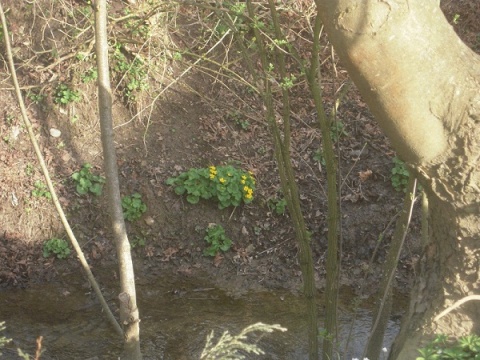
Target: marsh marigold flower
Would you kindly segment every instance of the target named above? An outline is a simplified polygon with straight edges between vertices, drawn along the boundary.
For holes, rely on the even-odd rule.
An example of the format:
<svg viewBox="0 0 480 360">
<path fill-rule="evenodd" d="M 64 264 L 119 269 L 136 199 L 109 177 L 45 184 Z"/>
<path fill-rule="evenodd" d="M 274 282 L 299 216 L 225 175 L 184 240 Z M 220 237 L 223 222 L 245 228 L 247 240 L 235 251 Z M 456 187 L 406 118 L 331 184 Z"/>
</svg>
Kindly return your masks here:
<svg viewBox="0 0 480 360">
<path fill-rule="evenodd" d="M 214 179 L 217 173 L 216 167 L 214 166 L 209 166 L 210 178 L 210 179 Z"/>
</svg>

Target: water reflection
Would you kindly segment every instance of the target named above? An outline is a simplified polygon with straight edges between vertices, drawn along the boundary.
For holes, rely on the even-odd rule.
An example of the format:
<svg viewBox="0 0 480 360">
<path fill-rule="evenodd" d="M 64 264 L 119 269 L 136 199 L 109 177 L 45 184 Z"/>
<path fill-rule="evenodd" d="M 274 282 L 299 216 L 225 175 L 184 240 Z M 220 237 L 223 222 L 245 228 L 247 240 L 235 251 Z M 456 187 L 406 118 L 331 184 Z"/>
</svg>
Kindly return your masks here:
<svg viewBox="0 0 480 360">
<path fill-rule="evenodd" d="M 164 281 L 158 279 L 154 282 L 138 286 L 138 301 L 141 314 L 141 329 L 142 349 L 145 359 L 163 359 L 167 360 L 198 359 L 208 334 L 213 329 L 218 337 L 225 329 L 235 334 L 245 327 L 258 321 L 270 324 L 278 323 L 289 329 L 284 333 L 276 332 L 251 341 L 258 341 L 267 354 L 263 359 L 307 360 L 307 338 L 302 298 L 284 291 L 251 293 L 247 296 L 235 298 L 192 279 L 170 278 Z M 99 305 L 88 289 L 81 287 L 83 280 L 75 279 L 71 285 L 49 284 L 31 287 L 25 290 L 15 290 L 0 292 L 0 319 L 7 322 L 7 335 L 15 341 L 2 351 L 4 359 L 18 359 L 15 348 L 20 347 L 29 354 L 34 354 L 36 337 L 42 335 L 45 351 L 41 359 L 116 359 L 121 350 L 121 343 L 108 325 Z M 368 334 L 371 312 L 367 309 L 359 309 L 357 315 L 350 344 L 350 350 L 344 357 L 360 356 Z M 351 326 L 352 311 L 342 305 L 339 314 L 341 339 L 346 338 Z M 385 346 L 389 347 L 391 341 L 398 330 L 399 323 L 391 321 L 388 327 Z M 106 295 L 112 305 L 116 307 L 115 290 Z M 350 294 L 343 294 L 346 305 L 349 301 Z M 252 354 L 251 359 L 259 357 Z M 319 306 L 321 315 L 323 307 Z"/>
</svg>

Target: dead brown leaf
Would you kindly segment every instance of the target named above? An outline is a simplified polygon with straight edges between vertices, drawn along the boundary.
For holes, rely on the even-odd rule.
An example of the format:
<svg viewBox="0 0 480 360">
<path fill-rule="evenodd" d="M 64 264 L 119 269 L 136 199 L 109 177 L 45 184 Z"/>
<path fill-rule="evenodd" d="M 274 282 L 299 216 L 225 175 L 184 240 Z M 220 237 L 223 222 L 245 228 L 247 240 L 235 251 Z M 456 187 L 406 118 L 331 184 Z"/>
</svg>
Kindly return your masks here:
<svg viewBox="0 0 480 360">
<path fill-rule="evenodd" d="M 360 171 L 358 174 L 361 182 L 364 182 L 369 179 L 372 175 L 373 174 L 371 170 L 369 169 L 365 171 Z"/>
<path fill-rule="evenodd" d="M 146 257 L 153 257 L 155 254 L 155 247 L 151 245 L 149 245 L 145 247 L 145 253 Z"/>
<path fill-rule="evenodd" d="M 219 267 L 221 263 L 222 262 L 224 257 L 220 254 L 218 253 L 215 257 L 213 261 L 213 263 L 215 267 Z"/>
<path fill-rule="evenodd" d="M 179 251 L 178 248 L 172 247 L 170 247 L 163 251 L 163 253 L 164 257 L 160 260 L 163 262 L 167 262 L 168 261 Z"/>
</svg>

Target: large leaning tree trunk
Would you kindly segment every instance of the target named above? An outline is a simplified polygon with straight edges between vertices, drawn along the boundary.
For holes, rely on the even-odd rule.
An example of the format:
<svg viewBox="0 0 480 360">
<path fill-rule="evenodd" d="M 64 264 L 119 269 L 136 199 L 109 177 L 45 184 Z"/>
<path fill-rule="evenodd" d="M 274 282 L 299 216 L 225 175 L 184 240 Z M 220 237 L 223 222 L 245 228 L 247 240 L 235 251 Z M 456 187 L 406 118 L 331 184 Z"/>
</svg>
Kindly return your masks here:
<svg viewBox="0 0 480 360">
<path fill-rule="evenodd" d="M 470 301 L 437 320 L 441 311 L 466 296 L 480 293 L 480 58 L 459 39 L 441 11 L 437 0 L 315 0 L 322 12 L 323 21 L 330 40 L 378 122 L 390 139 L 399 155 L 409 164 L 426 190 L 430 201 L 430 238 L 424 246 L 408 312 L 390 355 L 390 359 L 415 359 L 415 349 L 434 333 L 444 333 L 457 336 L 480 330 L 480 301 Z"/>
</svg>

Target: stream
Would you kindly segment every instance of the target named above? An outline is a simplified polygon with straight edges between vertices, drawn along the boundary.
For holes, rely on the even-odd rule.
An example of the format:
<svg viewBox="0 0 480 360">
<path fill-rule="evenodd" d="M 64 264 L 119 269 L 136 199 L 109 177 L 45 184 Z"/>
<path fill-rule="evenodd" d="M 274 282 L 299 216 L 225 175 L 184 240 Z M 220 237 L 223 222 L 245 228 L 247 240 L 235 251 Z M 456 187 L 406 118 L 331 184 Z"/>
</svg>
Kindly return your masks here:
<svg viewBox="0 0 480 360">
<path fill-rule="evenodd" d="M 248 325 L 258 322 L 280 325 L 287 328 L 287 332 L 282 333 L 278 331 L 255 338 L 251 337 L 251 342 L 257 341 L 267 355 L 246 355 L 247 359 L 273 359 L 298 360 L 307 359 L 307 339 L 303 298 L 283 290 L 248 293 L 239 297 L 232 296 L 199 280 L 182 277 L 169 276 L 138 284 L 137 292 L 141 321 L 141 342 L 144 359 L 186 360 L 198 359 L 204 346 L 207 335 L 214 329 L 217 339 L 225 329 L 235 336 Z M 6 321 L 6 337 L 15 339 L 3 349 L 1 359 L 21 359 L 17 354 L 17 347 L 31 355 L 35 353 L 35 343 L 38 336 L 43 336 L 43 353 L 41 359 L 96 360 L 117 359 L 121 351 L 121 343 L 104 316 L 98 302 L 80 273 L 76 275 L 68 274 L 61 282 L 30 286 L 26 289 L 16 289 L 0 292 L 0 321 Z M 345 342 L 352 325 L 353 311 L 350 304 L 353 298 L 352 292 L 342 289 L 339 310 L 341 348 L 344 360 L 361 356 L 371 322 L 371 309 L 357 309 L 348 351 L 344 352 Z M 385 345 L 388 349 L 399 328 L 399 320 L 389 321 Z M 105 297 L 115 309 L 117 291 L 107 289 Z M 323 307 L 319 302 L 319 315 L 323 316 Z"/>
</svg>

